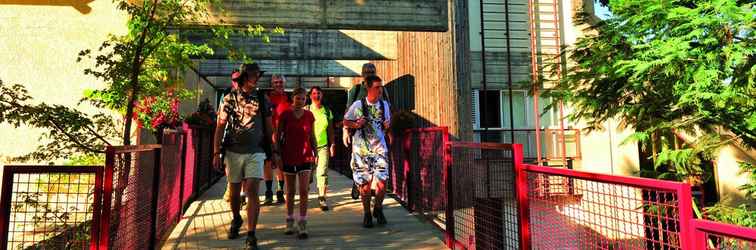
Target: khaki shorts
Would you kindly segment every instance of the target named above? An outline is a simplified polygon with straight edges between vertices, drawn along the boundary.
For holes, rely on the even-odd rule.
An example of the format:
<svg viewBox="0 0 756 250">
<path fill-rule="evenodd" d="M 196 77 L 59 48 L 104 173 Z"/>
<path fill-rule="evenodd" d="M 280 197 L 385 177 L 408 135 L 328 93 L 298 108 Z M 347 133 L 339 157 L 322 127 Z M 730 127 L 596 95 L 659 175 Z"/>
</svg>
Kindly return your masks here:
<svg viewBox="0 0 756 250">
<path fill-rule="evenodd" d="M 266 157 L 264 153 L 243 153 L 243 154 L 231 152 L 227 152 L 225 158 L 226 170 L 227 178 L 229 183 L 240 183 L 244 179 L 249 179 L 253 178 L 262 179 L 263 177 L 264 164 Z"/>
</svg>

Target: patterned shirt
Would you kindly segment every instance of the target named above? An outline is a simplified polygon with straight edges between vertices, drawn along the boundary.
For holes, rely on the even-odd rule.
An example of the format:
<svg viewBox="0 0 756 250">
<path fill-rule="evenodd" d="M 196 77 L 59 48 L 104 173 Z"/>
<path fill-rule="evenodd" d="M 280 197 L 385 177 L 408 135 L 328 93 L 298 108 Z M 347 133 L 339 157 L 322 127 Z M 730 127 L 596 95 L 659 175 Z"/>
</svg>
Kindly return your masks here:
<svg viewBox="0 0 756 250">
<path fill-rule="evenodd" d="M 225 143 L 227 151 L 238 153 L 260 153 L 264 152 L 260 145 L 263 139 L 263 127 L 264 117 L 270 117 L 272 114 L 270 103 L 266 100 L 266 110 L 260 110 L 260 102 L 258 93 L 255 89 L 249 93 L 244 93 L 239 89 L 235 89 L 225 96 L 219 107 L 218 113 L 219 119 L 227 121 L 227 128 L 226 133 L 230 133 L 225 137 L 229 140 Z"/>
<path fill-rule="evenodd" d="M 368 115 L 363 114 L 363 99 L 354 102 L 345 115 L 343 119 L 354 121 L 363 118 L 368 120 L 364 127 L 356 130 L 352 140 L 352 152 L 357 154 L 364 155 L 378 154 L 386 156 L 388 153 L 387 145 L 383 128 L 383 122 L 391 119 L 389 103 L 380 99 L 383 104 L 383 113 L 378 103 L 367 103 Z"/>
</svg>

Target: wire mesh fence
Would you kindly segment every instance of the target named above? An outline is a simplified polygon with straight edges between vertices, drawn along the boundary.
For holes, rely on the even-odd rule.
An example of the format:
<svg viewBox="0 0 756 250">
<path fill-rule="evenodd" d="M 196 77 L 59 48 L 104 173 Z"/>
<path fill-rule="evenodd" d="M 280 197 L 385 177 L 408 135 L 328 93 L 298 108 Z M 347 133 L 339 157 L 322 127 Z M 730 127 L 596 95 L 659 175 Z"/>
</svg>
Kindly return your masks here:
<svg viewBox="0 0 756 250">
<path fill-rule="evenodd" d="M 149 249 L 154 243 L 153 213 L 155 206 L 153 199 L 157 198 L 153 185 L 159 166 L 160 145 L 142 145 L 140 146 L 126 146 L 109 148 L 106 156 L 104 200 L 103 213 L 103 233 L 100 245 L 102 249 Z"/>
<path fill-rule="evenodd" d="M 694 243 L 693 250 L 718 250 L 722 249 L 733 250 L 752 250 L 756 249 L 756 230 L 752 228 L 748 228 L 704 220 L 693 220 L 691 226 L 693 229 L 692 236 Z"/>
<path fill-rule="evenodd" d="M 683 183 L 637 178 L 605 175 L 537 166 L 526 165 L 527 189 L 523 190 L 527 192 L 530 234 L 532 240 L 532 249 L 684 249 L 690 240 L 687 234 L 688 226 L 692 213 L 690 187 Z"/>
<path fill-rule="evenodd" d="M 514 153 L 509 145 L 495 144 L 461 143 L 451 143 L 452 159 L 451 163 L 452 189 L 451 187 L 452 197 L 450 203 L 453 208 L 453 236 L 458 245 L 466 249 L 519 249 L 519 234 L 517 202 L 515 191 L 515 178 Z"/>
<path fill-rule="evenodd" d="M 0 217 L 0 236 L 3 240 L 0 249 L 84 249 L 96 247 L 100 214 L 100 202 L 102 191 L 102 168 L 94 166 L 5 166 L 3 173 L 3 190 L 0 209 L 2 213 Z"/>
</svg>

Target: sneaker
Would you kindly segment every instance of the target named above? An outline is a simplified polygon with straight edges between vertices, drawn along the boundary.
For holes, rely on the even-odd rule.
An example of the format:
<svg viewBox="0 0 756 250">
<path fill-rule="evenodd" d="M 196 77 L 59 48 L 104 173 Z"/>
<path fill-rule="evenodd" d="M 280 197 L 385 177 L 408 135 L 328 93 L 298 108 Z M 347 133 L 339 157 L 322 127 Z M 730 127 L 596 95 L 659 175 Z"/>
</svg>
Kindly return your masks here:
<svg viewBox="0 0 756 250">
<path fill-rule="evenodd" d="M 250 250 L 255 250 L 259 249 L 257 245 L 257 240 L 256 236 L 248 236 L 245 242 L 245 246 L 246 245 L 245 249 Z"/>
<path fill-rule="evenodd" d="M 298 223 L 298 238 L 300 239 L 304 239 L 308 238 L 308 232 L 306 228 L 306 220 L 300 220 Z"/>
<path fill-rule="evenodd" d="M 327 206 L 326 199 L 323 197 L 319 197 L 318 200 L 320 208 L 323 211 L 328 211 L 329 209 L 328 204 Z"/>
<path fill-rule="evenodd" d="M 356 200 L 359 199 L 360 194 L 359 191 L 359 190 L 356 184 L 353 184 L 353 186 L 351 192 L 351 198 Z"/>
<path fill-rule="evenodd" d="M 239 237 L 239 231 L 243 223 L 243 221 L 240 217 L 239 219 L 234 219 L 232 220 L 228 234 L 228 238 L 231 239 L 235 239 Z"/>
<path fill-rule="evenodd" d="M 372 216 L 370 212 L 366 212 L 364 215 L 363 222 L 363 227 L 367 228 L 371 228 L 373 227 Z"/>
<path fill-rule="evenodd" d="M 279 191 L 276 192 L 277 199 L 277 203 L 279 204 L 283 204 L 285 201 L 284 192 L 279 190 Z"/>
<path fill-rule="evenodd" d="M 382 225 L 388 224 L 387 223 L 387 221 L 382 211 L 382 208 L 377 208 L 379 209 L 374 209 L 373 214 L 374 217 L 376 218 L 377 224 Z"/>
<path fill-rule="evenodd" d="M 294 222 L 295 222 L 293 218 L 288 218 L 290 219 L 286 219 L 286 228 L 284 232 L 286 235 L 290 235 L 294 234 L 295 229 L 294 228 Z"/>
<path fill-rule="evenodd" d="M 263 203 L 263 205 L 271 205 L 273 202 L 273 194 L 271 190 L 267 190 L 265 193 L 265 199 Z"/>
</svg>

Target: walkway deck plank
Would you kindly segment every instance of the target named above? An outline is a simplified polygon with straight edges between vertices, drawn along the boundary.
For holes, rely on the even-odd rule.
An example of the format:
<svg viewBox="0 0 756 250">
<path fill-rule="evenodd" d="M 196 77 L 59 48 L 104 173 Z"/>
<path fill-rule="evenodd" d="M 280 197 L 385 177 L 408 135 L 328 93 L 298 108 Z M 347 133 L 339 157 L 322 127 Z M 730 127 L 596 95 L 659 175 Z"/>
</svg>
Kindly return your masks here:
<svg viewBox="0 0 756 250">
<path fill-rule="evenodd" d="M 308 212 L 308 228 L 311 238 L 299 241 L 295 236 L 283 235 L 285 212 L 283 205 L 263 206 L 257 232 L 260 248 L 265 249 L 445 249 L 440 232 L 430 224 L 422 222 L 415 216 L 409 213 L 394 199 L 388 197 L 384 203 L 384 212 L 390 223 L 386 226 L 367 229 L 361 227 L 362 211 L 359 201 L 350 199 L 349 194 L 351 183 L 349 179 L 331 170 L 330 186 L 333 191 L 330 195 L 331 211 L 323 212 L 317 207 L 314 183 L 311 189 L 310 204 Z M 227 240 L 226 235 L 231 217 L 230 209 L 222 197 L 225 187 L 225 181 L 223 178 L 191 205 L 164 245 L 162 249 L 239 249 L 243 247 L 247 226 L 242 227 L 241 238 L 234 240 Z M 242 211 L 245 222 L 246 217 Z"/>
</svg>

